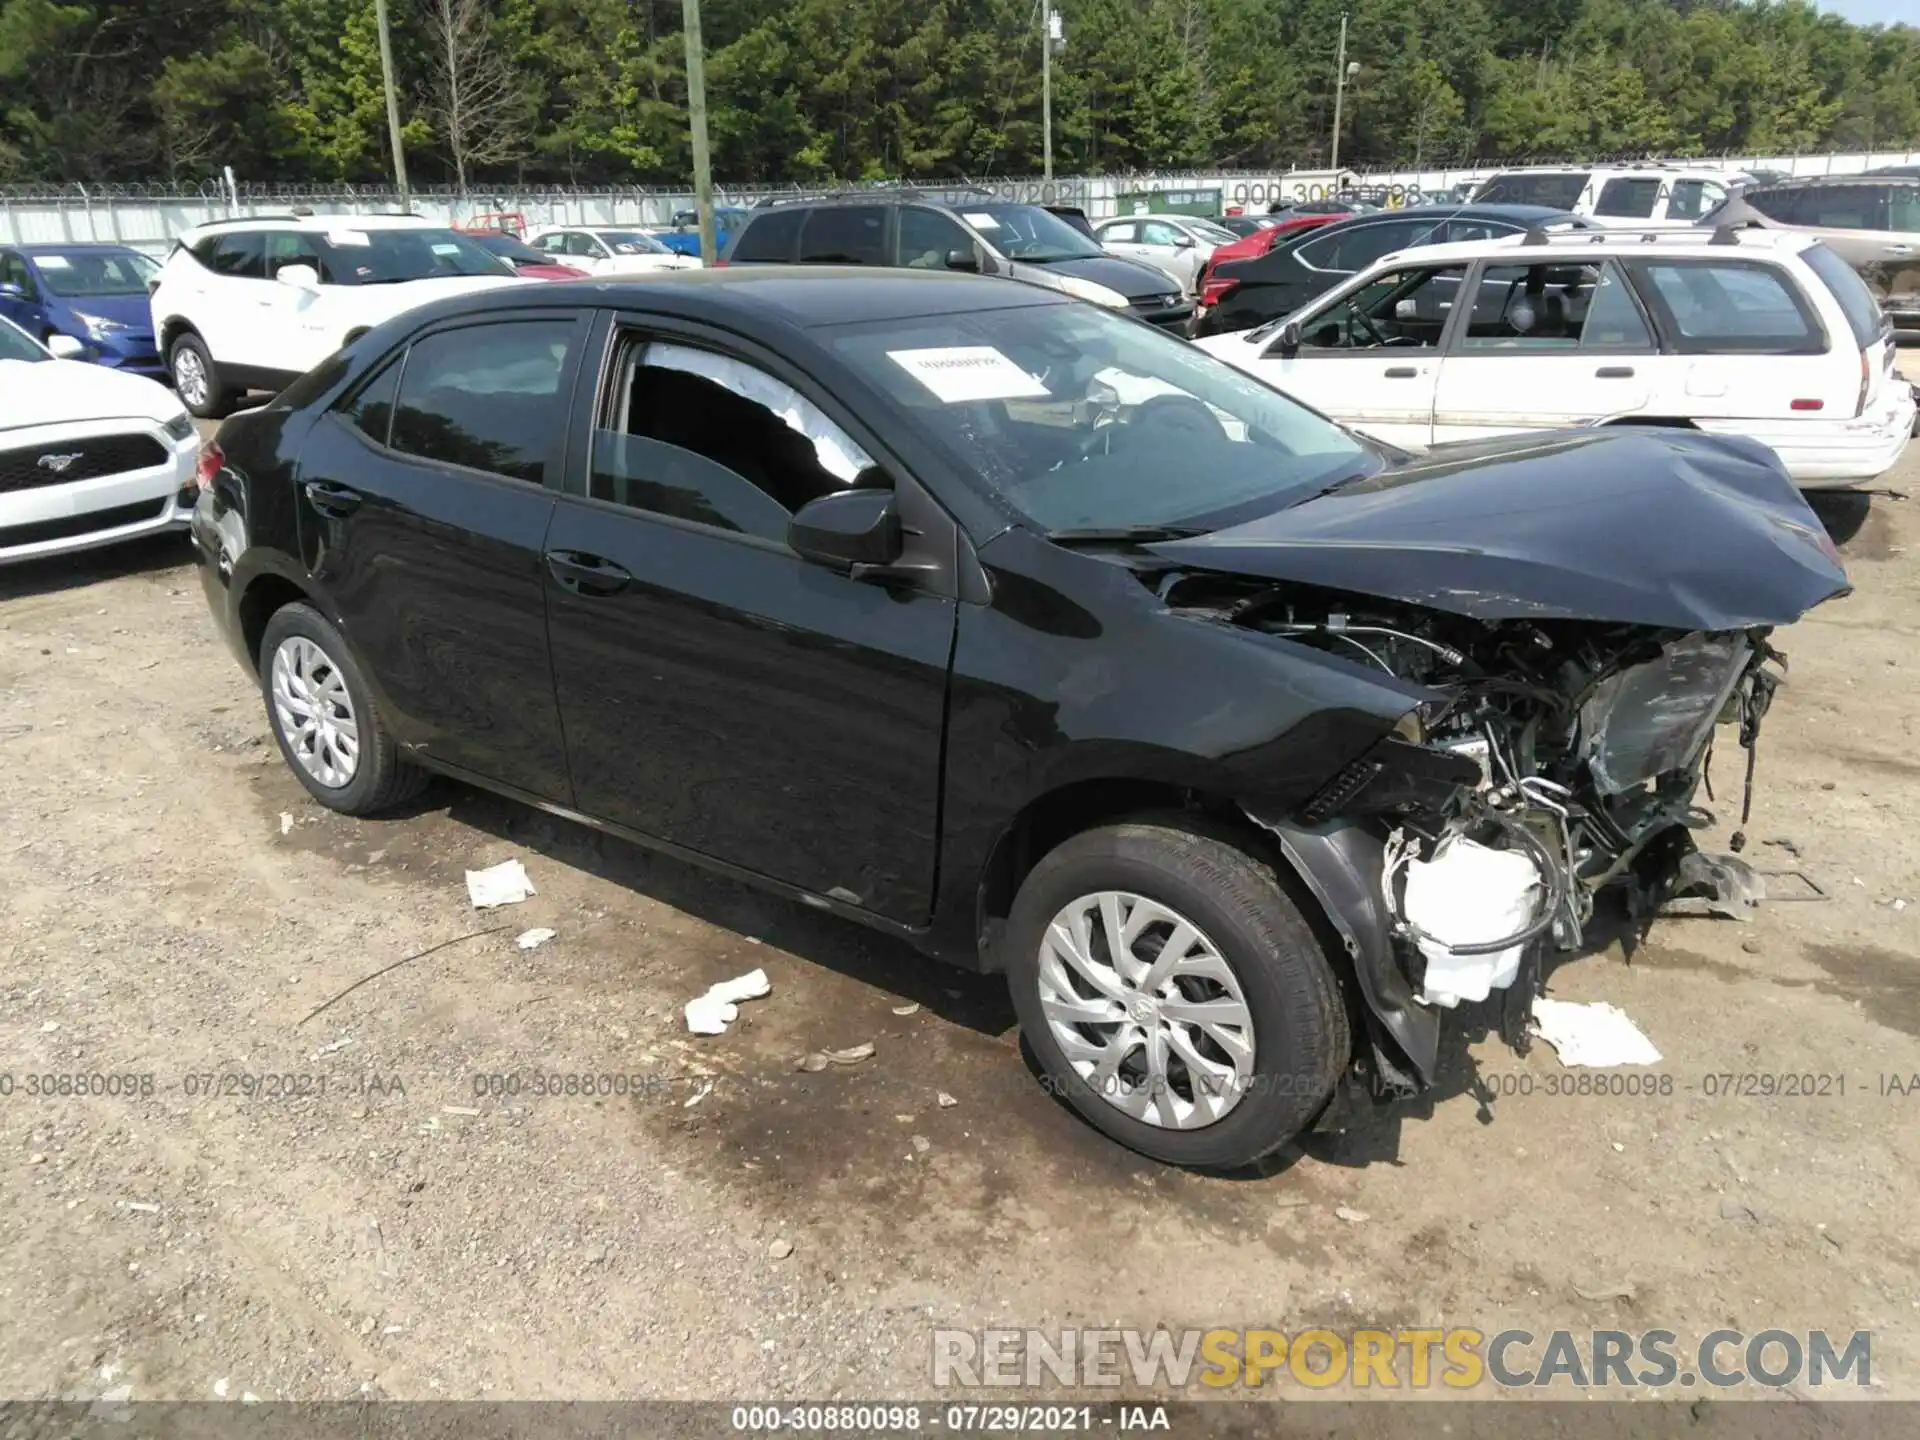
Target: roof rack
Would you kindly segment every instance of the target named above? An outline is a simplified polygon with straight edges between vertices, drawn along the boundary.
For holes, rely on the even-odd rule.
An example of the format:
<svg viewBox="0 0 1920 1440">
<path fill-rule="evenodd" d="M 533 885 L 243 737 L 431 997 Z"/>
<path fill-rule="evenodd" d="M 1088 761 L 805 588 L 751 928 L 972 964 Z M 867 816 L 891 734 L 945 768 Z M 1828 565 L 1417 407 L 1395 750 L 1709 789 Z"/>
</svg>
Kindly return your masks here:
<svg viewBox="0 0 1920 1440">
<path fill-rule="evenodd" d="M 996 200 L 1001 198 L 988 188 L 962 183 L 949 186 L 898 185 L 865 189 L 849 189 L 770 195 L 759 200 L 753 208 L 770 208 L 795 204 L 847 201 L 870 203 L 886 203 L 892 201 L 919 200 L 940 202 L 950 200 Z"/>
<path fill-rule="evenodd" d="M 1596 245 L 1615 240 L 1632 239 L 1641 244 L 1653 244 L 1663 239 L 1686 239 L 1700 244 L 1703 230 L 1697 226 L 1682 226 L 1644 227 L 1610 226 L 1587 229 L 1567 229 L 1548 232 L 1535 227 L 1526 231 L 1521 241 L 1522 246 L 1568 245 L 1581 244 Z M 1716 226 L 1706 243 L 1717 245 L 1737 245 L 1740 231 L 1759 227 L 1749 222 L 1745 224 L 1724 224 Z"/>
</svg>

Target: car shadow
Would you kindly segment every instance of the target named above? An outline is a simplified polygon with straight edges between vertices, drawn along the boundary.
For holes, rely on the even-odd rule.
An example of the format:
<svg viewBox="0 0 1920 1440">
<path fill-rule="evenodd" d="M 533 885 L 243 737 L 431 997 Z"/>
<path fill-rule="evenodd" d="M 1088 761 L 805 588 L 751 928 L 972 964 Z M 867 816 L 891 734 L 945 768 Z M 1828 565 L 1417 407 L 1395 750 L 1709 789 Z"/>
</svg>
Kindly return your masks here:
<svg viewBox="0 0 1920 1440">
<path fill-rule="evenodd" d="M 1865 525 L 1872 512 L 1872 497 L 1867 494 L 1850 491 L 1802 492 L 1813 510 L 1836 545 L 1844 545 L 1856 537 Z"/>
<path fill-rule="evenodd" d="M 445 809 L 448 818 L 657 901 L 721 929 L 756 938 L 794 956 L 884 992 L 905 997 L 943 1020 L 987 1036 L 1004 1035 L 1017 1023 L 1003 977 L 963 970 L 930 958 L 905 941 L 567 819 L 440 777 L 426 794 L 395 816 Z"/>
<path fill-rule="evenodd" d="M 0 600 L 56 593 L 126 576 L 156 573 L 189 564 L 193 555 L 184 529 L 153 534 L 92 550 L 47 556 L 0 567 Z"/>
</svg>

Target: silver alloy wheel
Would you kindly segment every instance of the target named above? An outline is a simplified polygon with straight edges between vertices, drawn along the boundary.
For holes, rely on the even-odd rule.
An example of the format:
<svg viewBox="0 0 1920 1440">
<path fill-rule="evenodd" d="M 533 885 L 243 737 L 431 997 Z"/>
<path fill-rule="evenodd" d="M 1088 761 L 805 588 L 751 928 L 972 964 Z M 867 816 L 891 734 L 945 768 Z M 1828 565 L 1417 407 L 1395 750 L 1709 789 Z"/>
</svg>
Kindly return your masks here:
<svg viewBox="0 0 1920 1440">
<path fill-rule="evenodd" d="M 173 372 L 176 391 L 187 404 L 197 407 L 205 407 L 211 393 L 206 371 L 198 352 L 183 346 L 173 354 Z"/>
<path fill-rule="evenodd" d="M 350 784 L 357 770 L 360 745 L 352 701 L 338 667 L 314 641 L 297 634 L 282 641 L 275 651 L 271 668 L 271 689 L 277 725 L 288 747 L 302 768 L 320 785 L 338 789 Z"/>
<path fill-rule="evenodd" d="M 1218 948 L 1196 925 L 1167 906 L 1137 894 L 1108 891 L 1080 896 L 1061 909 L 1049 925 L 1039 953 L 1039 994 L 1051 1033 L 1077 1074 L 1105 1100 L 1135 1119 L 1163 1128 L 1194 1129 L 1215 1123 L 1235 1108 L 1252 1083 L 1256 1041 L 1251 1013 L 1237 978 Z"/>
</svg>

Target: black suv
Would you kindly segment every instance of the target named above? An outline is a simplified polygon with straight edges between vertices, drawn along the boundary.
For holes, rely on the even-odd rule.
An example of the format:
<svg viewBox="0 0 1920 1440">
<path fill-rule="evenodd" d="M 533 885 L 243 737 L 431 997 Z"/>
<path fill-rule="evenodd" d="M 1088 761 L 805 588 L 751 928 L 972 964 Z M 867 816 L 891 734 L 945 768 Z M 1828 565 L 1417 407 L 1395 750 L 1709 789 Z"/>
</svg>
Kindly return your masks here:
<svg viewBox="0 0 1920 1440">
<path fill-rule="evenodd" d="M 1107 305 L 1183 334 L 1194 309 L 1176 280 L 1156 267 L 1106 253 L 1088 231 L 1084 216 L 1068 208 L 1002 201 L 985 191 L 936 191 L 915 188 L 848 192 L 805 198 L 780 197 L 761 202 L 735 236 L 719 264 L 826 264 L 941 269 L 1007 276 Z"/>
<path fill-rule="evenodd" d="M 1047 290 L 940 271 L 755 268 L 496 289 L 411 310 L 349 345 L 264 407 L 228 419 L 209 446 L 191 533 L 212 614 L 259 685 L 285 763 L 317 801 L 352 815 L 390 807 L 441 771 L 879 928 L 961 965 L 1002 972 L 1047 1085 L 1121 1142 L 1175 1163 L 1238 1166 L 1313 1124 L 1343 1124 L 1347 1101 L 1432 1085 L 1445 1007 L 1499 990 L 1521 1036 L 1547 950 L 1576 946 L 1604 885 L 1647 907 L 1690 878 L 1740 874 L 1692 853 L 1693 799 L 1716 718 L 1735 717 L 1750 742 L 1771 688 L 1765 632 L 1847 586 L 1828 541 L 1771 452 L 1753 442 L 1668 430 L 1595 429 L 1447 447 L 1430 459 L 1379 450 L 1174 336 Z"/>
</svg>

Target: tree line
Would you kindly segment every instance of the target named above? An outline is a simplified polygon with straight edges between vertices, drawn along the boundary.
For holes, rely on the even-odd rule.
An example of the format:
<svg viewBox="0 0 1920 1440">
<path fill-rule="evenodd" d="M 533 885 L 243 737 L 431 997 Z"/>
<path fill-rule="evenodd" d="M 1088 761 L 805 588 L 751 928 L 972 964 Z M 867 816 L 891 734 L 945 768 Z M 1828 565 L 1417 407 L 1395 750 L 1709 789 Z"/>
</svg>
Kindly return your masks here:
<svg viewBox="0 0 1920 1440">
<path fill-rule="evenodd" d="M 1771 153 L 1920 147 L 1920 27 L 1858 27 L 1797 0 L 1056 0 L 1068 38 L 1053 67 L 1055 168 L 1061 174 L 1200 167 L 1263 169 L 1323 165 L 1330 147 L 1339 17 L 1349 16 L 1348 58 L 1360 67 L 1346 86 L 1340 153 L 1345 164 L 1399 167 L 1570 155 Z M 247 181 L 378 182 L 390 174 L 375 0 L 0 0 L 0 180 L 17 181 L 203 180 L 228 164 Z M 777 182 L 1038 174 L 1041 161 L 1040 0 L 706 0 L 703 10 L 715 175 L 725 182 Z M 405 149 L 414 183 L 684 183 L 690 172 L 680 0 L 389 0 Z"/>
</svg>

